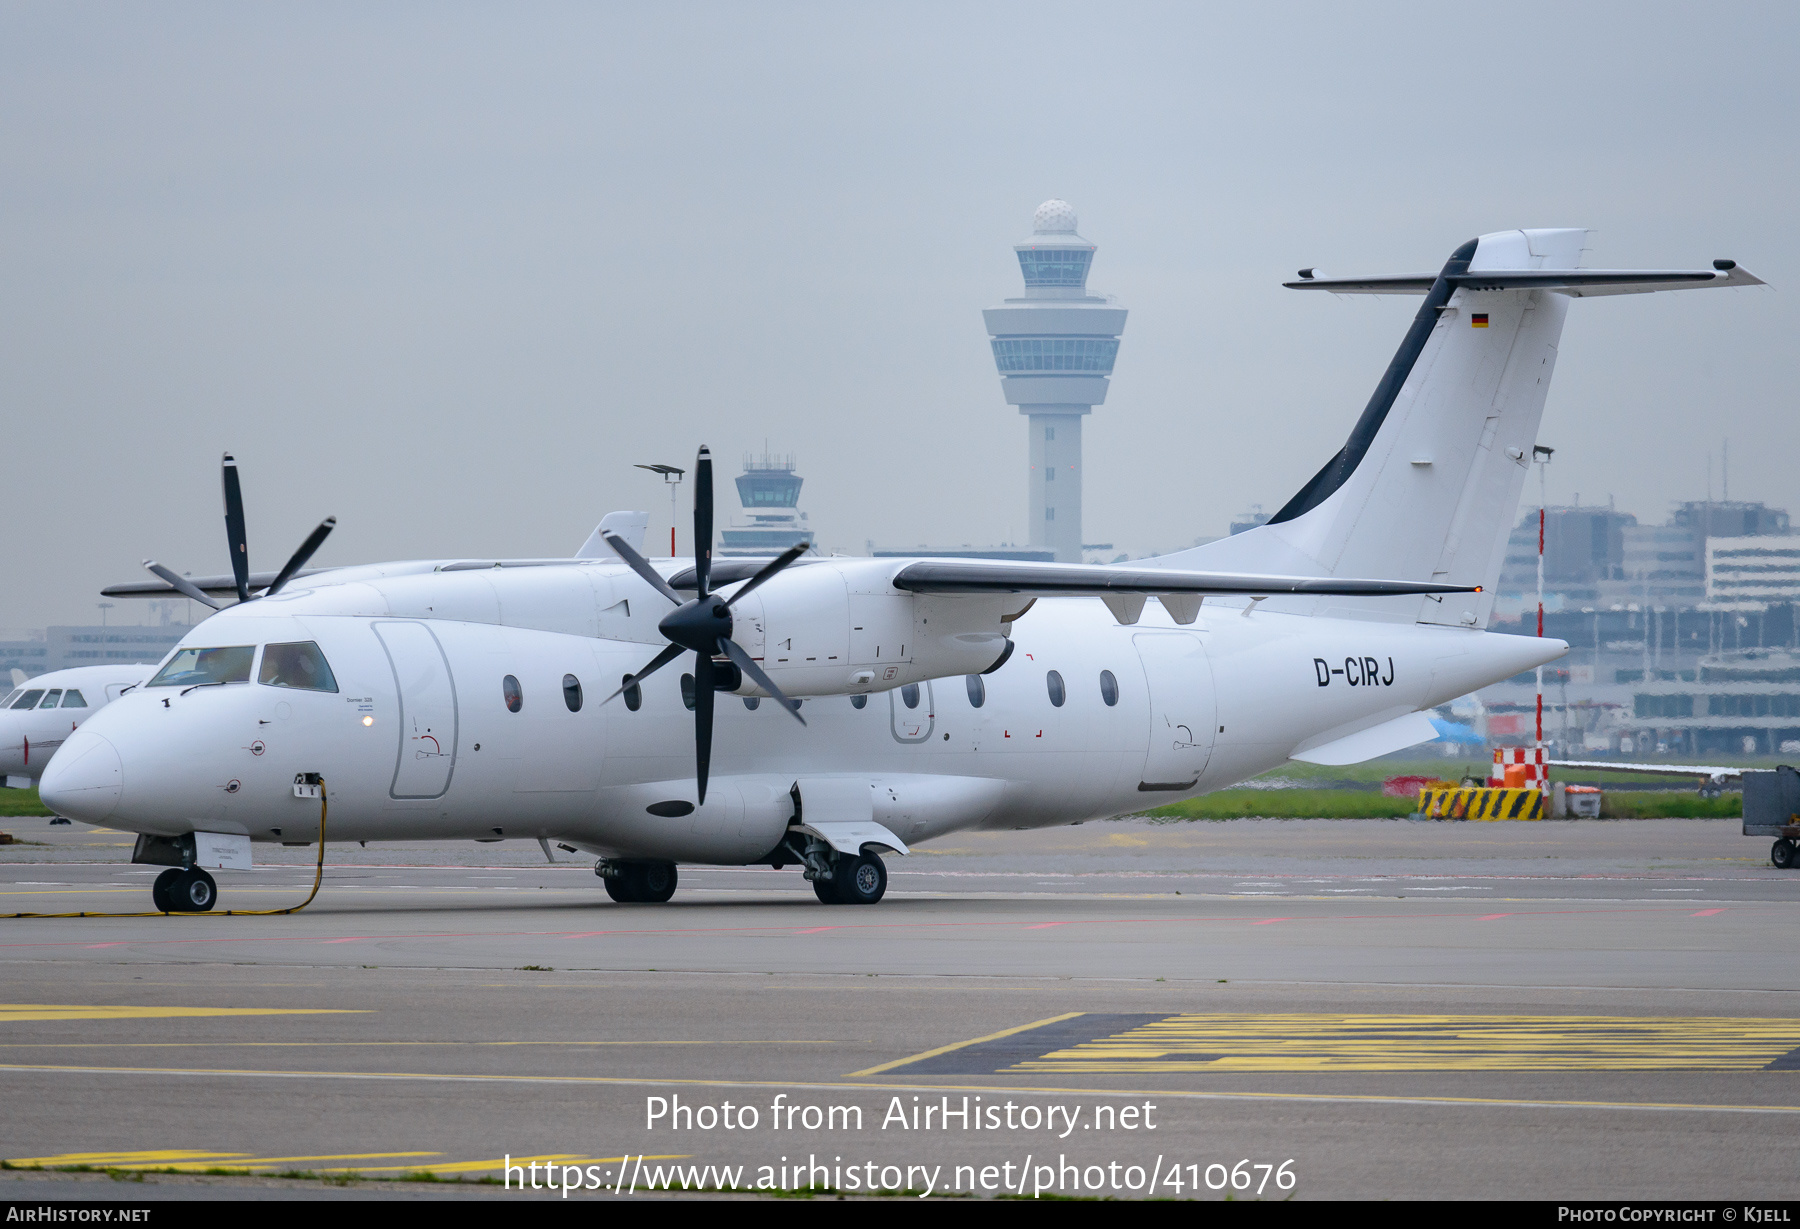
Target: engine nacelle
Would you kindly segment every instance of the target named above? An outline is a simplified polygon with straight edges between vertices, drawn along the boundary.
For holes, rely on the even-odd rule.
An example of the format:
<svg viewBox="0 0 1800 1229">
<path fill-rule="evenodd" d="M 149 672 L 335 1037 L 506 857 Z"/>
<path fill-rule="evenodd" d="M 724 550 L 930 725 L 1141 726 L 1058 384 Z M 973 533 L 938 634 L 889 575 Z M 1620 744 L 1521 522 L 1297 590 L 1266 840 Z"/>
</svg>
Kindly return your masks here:
<svg viewBox="0 0 1800 1229">
<path fill-rule="evenodd" d="M 790 568 L 733 606 L 733 636 L 788 695 L 797 697 L 870 693 L 931 679 L 983 673 L 1002 660 L 1010 648 L 1003 619 L 1028 603 L 1012 595 L 940 596 L 918 595 L 893 588 L 891 578 L 908 560 L 826 560 Z M 746 677 L 736 692 L 741 695 L 765 695 Z"/>
</svg>

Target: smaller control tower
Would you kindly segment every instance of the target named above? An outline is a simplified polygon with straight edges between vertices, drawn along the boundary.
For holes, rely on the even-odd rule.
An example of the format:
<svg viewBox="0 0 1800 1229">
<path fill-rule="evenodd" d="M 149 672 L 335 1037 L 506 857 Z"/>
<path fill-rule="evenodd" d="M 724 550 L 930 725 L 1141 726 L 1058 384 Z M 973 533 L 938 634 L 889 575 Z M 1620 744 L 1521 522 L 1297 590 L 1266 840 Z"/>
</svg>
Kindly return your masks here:
<svg viewBox="0 0 1800 1229">
<path fill-rule="evenodd" d="M 775 456 L 765 453 L 760 459 L 745 455 L 743 474 L 736 479 L 740 501 L 749 516 L 749 524 L 738 522 L 720 531 L 719 557 L 773 557 L 801 542 L 813 546 L 815 533 L 805 525 L 806 515 L 796 510 L 803 479 L 795 473 L 795 455 Z"/>
<path fill-rule="evenodd" d="M 1082 419 L 1105 399 L 1127 312 L 1109 299 L 1088 294 L 1086 282 L 1095 247 L 1076 232 L 1078 218 L 1070 204 L 1054 198 L 1037 207 L 1032 236 L 1014 246 L 1024 278 L 1025 295 L 983 312 L 1006 401 L 1018 407 L 1029 421 L 1029 539 L 1031 546 L 1051 549 L 1057 562 L 1082 561 Z"/>
</svg>

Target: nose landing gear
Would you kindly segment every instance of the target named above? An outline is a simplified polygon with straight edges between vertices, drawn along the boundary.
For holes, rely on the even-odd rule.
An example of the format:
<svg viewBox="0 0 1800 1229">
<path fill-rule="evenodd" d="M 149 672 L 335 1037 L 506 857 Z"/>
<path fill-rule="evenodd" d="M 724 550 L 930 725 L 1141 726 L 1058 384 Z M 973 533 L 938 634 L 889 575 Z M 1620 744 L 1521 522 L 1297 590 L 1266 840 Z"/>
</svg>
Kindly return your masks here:
<svg viewBox="0 0 1800 1229">
<path fill-rule="evenodd" d="M 185 870 L 172 868 L 161 873 L 153 883 L 152 894 L 155 907 L 165 913 L 211 911 L 217 899 L 216 881 L 204 870 L 194 866 Z"/>
</svg>

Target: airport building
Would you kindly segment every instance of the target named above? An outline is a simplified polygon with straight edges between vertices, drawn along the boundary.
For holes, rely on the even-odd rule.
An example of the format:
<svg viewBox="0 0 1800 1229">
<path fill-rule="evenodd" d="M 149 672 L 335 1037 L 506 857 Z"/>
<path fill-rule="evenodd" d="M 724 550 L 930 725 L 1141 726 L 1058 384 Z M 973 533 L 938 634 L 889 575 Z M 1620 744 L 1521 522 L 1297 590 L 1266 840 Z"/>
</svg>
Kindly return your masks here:
<svg viewBox="0 0 1800 1229">
<path fill-rule="evenodd" d="M 157 625 L 55 626 L 46 629 L 42 638 L 0 641 L 0 678 L 16 668 L 29 677 L 64 668 L 134 662 L 154 663 L 160 661 L 191 628 L 185 624 Z"/>
</svg>

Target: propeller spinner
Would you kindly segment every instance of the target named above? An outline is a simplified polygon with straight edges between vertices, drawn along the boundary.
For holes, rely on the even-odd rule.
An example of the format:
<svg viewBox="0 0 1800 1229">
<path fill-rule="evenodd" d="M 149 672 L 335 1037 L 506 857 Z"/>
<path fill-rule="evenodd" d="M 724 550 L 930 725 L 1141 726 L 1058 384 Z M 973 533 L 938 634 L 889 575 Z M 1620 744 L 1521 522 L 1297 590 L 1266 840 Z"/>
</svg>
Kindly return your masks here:
<svg viewBox="0 0 1800 1229">
<path fill-rule="evenodd" d="M 712 462 L 709 449 L 703 445 L 698 451 L 694 488 L 694 533 L 697 596 L 685 602 L 634 548 L 613 532 L 603 532 L 603 539 L 633 571 L 676 606 L 657 625 L 670 644 L 639 672 L 628 677 L 608 702 L 686 652 L 694 652 L 694 704 L 698 803 L 705 802 L 711 750 L 715 699 L 715 676 L 721 655 L 770 695 L 804 727 L 797 702 L 787 697 L 743 648 L 732 639 L 734 604 L 805 554 L 806 544 L 795 545 L 758 571 L 727 600 L 712 594 L 709 587 L 711 547 L 713 536 Z"/>
<path fill-rule="evenodd" d="M 247 552 L 247 536 L 240 482 L 234 457 L 227 452 L 222 458 L 222 481 L 226 529 L 233 575 L 239 603 L 252 600 Z M 327 517 L 304 541 L 260 596 L 269 596 L 279 592 L 308 561 L 336 526 L 335 517 Z M 224 606 L 182 576 L 152 560 L 145 560 L 143 566 L 185 596 L 216 610 Z"/>
</svg>

